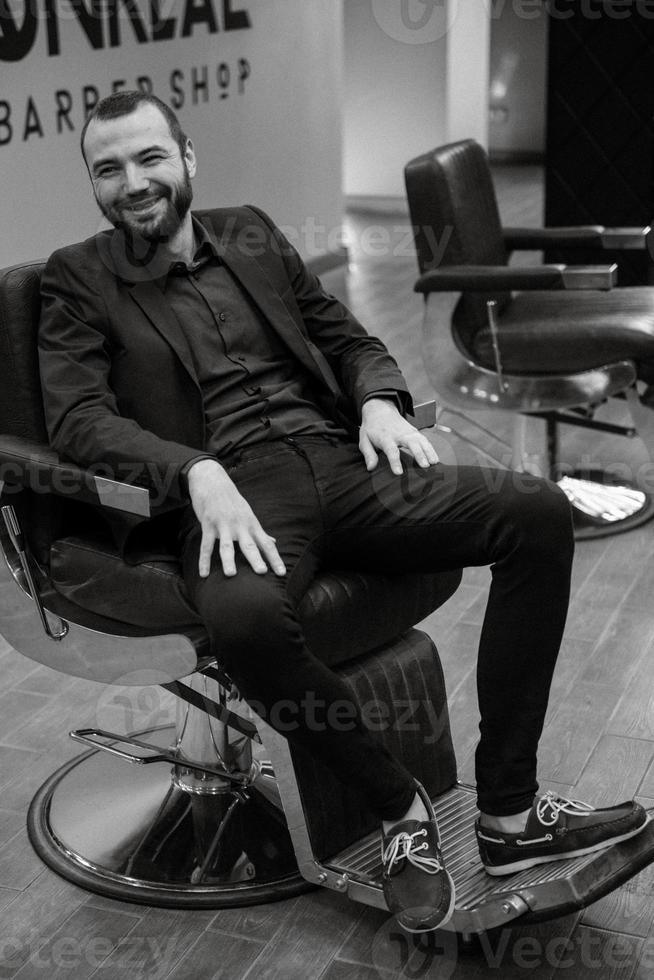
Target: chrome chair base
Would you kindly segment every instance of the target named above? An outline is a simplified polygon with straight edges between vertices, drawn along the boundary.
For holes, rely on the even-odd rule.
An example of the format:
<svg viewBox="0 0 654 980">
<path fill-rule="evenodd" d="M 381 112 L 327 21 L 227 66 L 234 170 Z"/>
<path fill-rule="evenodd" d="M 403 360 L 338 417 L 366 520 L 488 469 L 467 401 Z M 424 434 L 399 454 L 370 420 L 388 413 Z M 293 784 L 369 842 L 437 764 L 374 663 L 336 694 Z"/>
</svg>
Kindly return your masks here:
<svg viewBox="0 0 654 980">
<path fill-rule="evenodd" d="M 105 751 L 91 750 L 66 763 L 45 782 L 33 799 L 28 816 L 28 832 L 33 847 L 45 863 L 63 877 L 88 890 L 116 899 L 162 907 L 189 908 L 217 908 L 258 904 L 290 897 L 314 887 L 300 876 L 283 815 L 278 802 L 275 779 L 265 761 L 259 764 L 251 786 L 206 794 L 189 791 L 171 778 L 171 765 L 130 765 Z M 149 742 L 166 747 L 175 741 L 175 728 L 168 727 L 142 734 Z"/>
<path fill-rule="evenodd" d="M 560 477 L 557 482 L 572 504 L 575 533 L 575 539 L 580 540 L 606 536 L 630 530 L 645 523 L 654 517 L 654 498 L 627 480 L 619 480 L 599 470 L 585 471 L 573 470 Z"/>
</svg>

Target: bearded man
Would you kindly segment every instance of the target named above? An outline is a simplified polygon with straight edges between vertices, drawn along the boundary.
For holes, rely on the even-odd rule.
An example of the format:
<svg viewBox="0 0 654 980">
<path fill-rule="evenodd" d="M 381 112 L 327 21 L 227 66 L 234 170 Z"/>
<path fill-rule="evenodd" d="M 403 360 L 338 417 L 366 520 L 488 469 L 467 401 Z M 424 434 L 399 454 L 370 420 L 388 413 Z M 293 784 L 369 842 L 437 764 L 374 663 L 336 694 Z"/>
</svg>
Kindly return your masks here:
<svg viewBox="0 0 654 980">
<path fill-rule="evenodd" d="M 187 591 L 206 625 L 215 653 L 245 697 L 273 723 L 275 703 L 293 704 L 296 724 L 288 736 L 321 759 L 344 783 L 357 785 L 382 823 L 383 883 L 388 906 L 407 930 L 425 931 L 446 923 L 454 905 L 454 885 L 444 865 L 432 803 L 410 773 L 384 749 L 358 716 L 348 731 L 307 718 L 305 705 L 329 707 L 350 698 L 343 682 L 308 649 L 296 614 L 299 602 L 318 567 L 370 569 L 396 574 L 490 564 L 494 573 L 477 657 L 481 736 L 476 756 L 479 850 L 488 873 L 501 874 L 591 851 L 639 833 L 648 818 L 635 802 L 600 810 L 553 795 L 537 796 L 536 754 L 566 615 L 573 544 L 570 509 L 564 494 L 548 481 L 498 472 L 490 482 L 480 468 L 442 465 L 428 439 L 408 422 L 412 400 L 395 360 L 338 300 L 326 293 L 270 218 L 254 206 L 191 212 L 196 152 L 170 108 L 151 95 L 124 91 L 99 102 L 85 124 L 81 144 L 96 200 L 113 228 L 53 254 L 43 275 L 40 359 L 48 430 L 52 448 L 81 465 L 105 464 L 117 475 L 133 473 L 180 496 L 177 532 Z M 134 559 L 132 528 L 116 519 L 113 529 L 126 557 Z"/>
</svg>

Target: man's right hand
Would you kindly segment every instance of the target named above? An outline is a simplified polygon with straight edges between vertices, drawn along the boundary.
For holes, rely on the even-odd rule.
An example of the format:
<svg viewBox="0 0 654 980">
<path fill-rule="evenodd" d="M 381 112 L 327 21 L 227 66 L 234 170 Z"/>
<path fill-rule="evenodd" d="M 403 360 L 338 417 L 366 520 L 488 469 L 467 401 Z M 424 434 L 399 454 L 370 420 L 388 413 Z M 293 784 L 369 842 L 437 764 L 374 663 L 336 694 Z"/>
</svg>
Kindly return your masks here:
<svg viewBox="0 0 654 980">
<path fill-rule="evenodd" d="M 265 574 L 269 567 L 278 575 L 284 575 L 286 571 L 284 564 L 276 548 L 275 539 L 264 531 L 248 503 L 238 490 L 222 466 L 215 460 L 203 458 L 192 465 L 187 473 L 188 487 L 192 505 L 201 526 L 202 534 L 199 558 L 199 573 L 201 577 L 208 577 L 213 551 L 217 540 L 223 572 L 227 577 L 236 575 L 235 543 L 257 574 Z"/>
</svg>

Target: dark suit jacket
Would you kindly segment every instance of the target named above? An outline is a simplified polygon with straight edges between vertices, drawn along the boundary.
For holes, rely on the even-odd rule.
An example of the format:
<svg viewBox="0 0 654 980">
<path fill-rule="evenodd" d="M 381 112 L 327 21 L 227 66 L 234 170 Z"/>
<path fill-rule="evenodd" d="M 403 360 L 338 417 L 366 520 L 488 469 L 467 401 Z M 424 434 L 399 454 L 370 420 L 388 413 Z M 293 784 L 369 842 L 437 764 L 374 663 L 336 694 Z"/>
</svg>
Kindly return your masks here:
<svg viewBox="0 0 654 980">
<path fill-rule="evenodd" d="M 46 420 L 52 448 L 84 467 L 101 463 L 107 476 L 167 491 L 182 502 L 185 493 L 179 475 L 185 465 L 205 449 L 205 436 L 202 397 L 186 340 L 178 322 L 152 277 L 164 272 L 145 257 L 140 262 L 127 252 L 122 234 L 112 230 L 53 253 L 43 275 L 39 353 Z M 409 412 L 411 405 L 406 384 L 395 362 L 379 339 L 373 338 L 341 303 L 324 292 L 317 278 L 307 270 L 297 253 L 264 213 L 251 207 L 195 212 L 214 240 L 222 259 L 299 361 L 315 379 L 317 395 L 325 412 L 354 432 L 359 423 L 361 405 L 367 394 L 383 388 L 398 390 Z M 133 523 L 119 516 L 113 527 L 121 545 Z"/>
</svg>

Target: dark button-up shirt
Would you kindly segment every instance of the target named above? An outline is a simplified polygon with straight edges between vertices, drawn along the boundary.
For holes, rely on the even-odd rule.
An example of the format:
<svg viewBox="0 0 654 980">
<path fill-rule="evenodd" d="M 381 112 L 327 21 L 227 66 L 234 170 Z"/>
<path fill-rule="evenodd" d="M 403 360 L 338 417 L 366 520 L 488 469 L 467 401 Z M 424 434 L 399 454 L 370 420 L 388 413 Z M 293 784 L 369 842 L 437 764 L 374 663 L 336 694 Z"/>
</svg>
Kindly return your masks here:
<svg viewBox="0 0 654 980">
<path fill-rule="evenodd" d="M 202 393 L 207 431 L 206 451 L 221 459 L 233 452 L 268 440 L 298 435 L 320 434 L 347 437 L 346 431 L 321 411 L 313 391 L 314 380 L 298 361 L 221 260 L 207 232 L 199 222 L 193 222 L 198 245 L 192 264 L 175 263 L 159 284 L 179 322 L 187 340 Z"/>
</svg>

